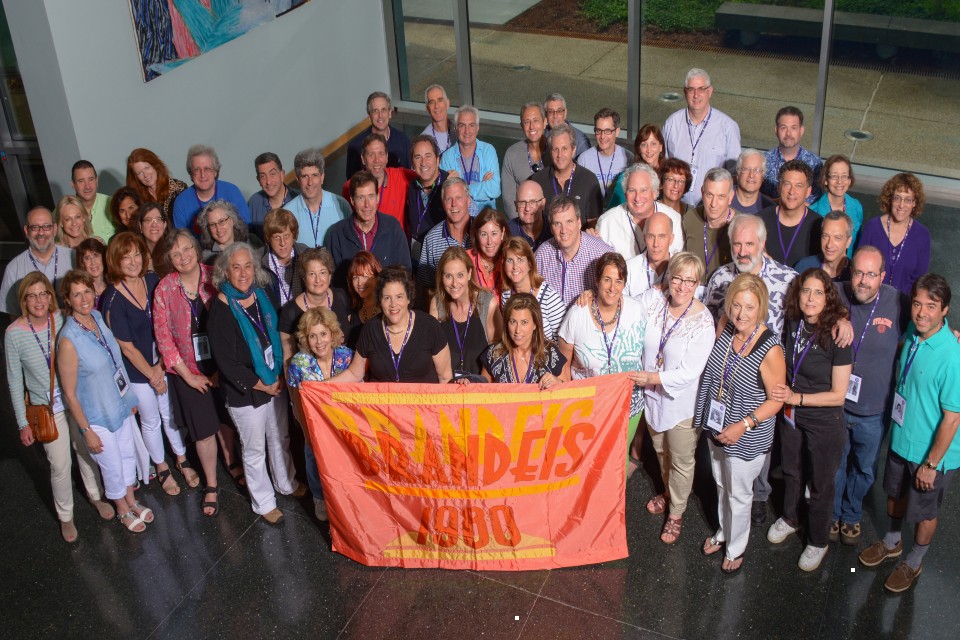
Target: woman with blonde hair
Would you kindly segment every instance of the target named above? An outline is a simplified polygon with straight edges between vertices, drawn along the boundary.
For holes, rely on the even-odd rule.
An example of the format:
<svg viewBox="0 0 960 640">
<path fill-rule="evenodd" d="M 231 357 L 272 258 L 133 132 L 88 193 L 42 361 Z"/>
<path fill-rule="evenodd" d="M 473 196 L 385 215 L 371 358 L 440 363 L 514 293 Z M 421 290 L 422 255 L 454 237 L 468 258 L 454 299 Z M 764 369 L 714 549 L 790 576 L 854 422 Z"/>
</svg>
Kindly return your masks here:
<svg viewBox="0 0 960 640">
<path fill-rule="evenodd" d="M 93 235 L 91 216 L 87 211 L 79 197 L 71 195 L 66 195 L 58 202 L 55 212 L 55 218 L 56 232 L 55 241 L 59 244 L 68 248 L 74 249 L 82 242 Z"/>
</svg>

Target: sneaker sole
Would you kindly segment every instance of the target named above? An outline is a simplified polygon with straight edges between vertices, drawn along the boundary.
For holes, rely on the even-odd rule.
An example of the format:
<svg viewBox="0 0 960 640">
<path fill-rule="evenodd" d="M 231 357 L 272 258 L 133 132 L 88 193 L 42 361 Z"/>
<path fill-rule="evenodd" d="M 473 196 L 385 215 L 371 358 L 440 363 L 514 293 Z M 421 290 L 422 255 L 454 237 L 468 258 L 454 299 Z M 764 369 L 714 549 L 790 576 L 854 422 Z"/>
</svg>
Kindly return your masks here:
<svg viewBox="0 0 960 640">
<path fill-rule="evenodd" d="M 874 567 L 878 566 L 888 559 L 899 558 L 902 554 L 902 549 L 889 553 L 879 560 L 875 562 L 869 563 L 864 560 L 858 556 L 858 560 L 863 566 L 870 567 Z"/>
<path fill-rule="evenodd" d="M 827 554 L 824 554 L 816 565 L 811 567 L 807 567 L 801 566 L 798 562 L 798 566 L 802 571 L 809 572 L 817 571 L 820 567 Z"/>
</svg>

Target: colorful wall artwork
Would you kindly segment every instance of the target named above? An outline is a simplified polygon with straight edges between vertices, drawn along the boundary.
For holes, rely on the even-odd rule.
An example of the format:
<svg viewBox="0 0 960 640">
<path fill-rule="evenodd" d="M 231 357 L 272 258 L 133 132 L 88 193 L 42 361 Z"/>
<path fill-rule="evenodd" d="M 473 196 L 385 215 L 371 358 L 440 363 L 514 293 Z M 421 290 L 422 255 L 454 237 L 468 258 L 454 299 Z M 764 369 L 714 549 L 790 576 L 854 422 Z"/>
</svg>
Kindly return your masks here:
<svg viewBox="0 0 960 640">
<path fill-rule="evenodd" d="M 242 35 L 261 24 L 272 20 L 304 4 L 310 0 L 130 0 L 132 17 L 137 37 L 144 81 L 147 82 L 178 67 L 184 63 Z"/>
</svg>

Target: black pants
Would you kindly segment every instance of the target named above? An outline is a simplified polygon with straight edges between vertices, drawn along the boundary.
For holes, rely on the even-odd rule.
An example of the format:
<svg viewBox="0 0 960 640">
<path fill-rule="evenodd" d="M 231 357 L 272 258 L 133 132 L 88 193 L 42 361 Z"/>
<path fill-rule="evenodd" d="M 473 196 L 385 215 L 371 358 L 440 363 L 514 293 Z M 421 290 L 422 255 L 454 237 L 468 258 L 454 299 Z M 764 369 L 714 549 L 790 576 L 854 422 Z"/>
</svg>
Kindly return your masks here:
<svg viewBox="0 0 960 640">
<path fill-rule="evenodd" d="M 834 416 L 811 421 L 806 419 L 798 412 L 795 428 L 780 420 L 782 467 L 785 483 L 784 518 L 794 524 L 799 523 L 799 512 L 806 485 L 810 486 L 810 496 L 808 514 L 808 544 L 819 547 L 828 546 L 835 494 L 835 476 L 840 463 L 847 436 L 843 421 L 842 407 L 837 407 Z"/>
</svg>

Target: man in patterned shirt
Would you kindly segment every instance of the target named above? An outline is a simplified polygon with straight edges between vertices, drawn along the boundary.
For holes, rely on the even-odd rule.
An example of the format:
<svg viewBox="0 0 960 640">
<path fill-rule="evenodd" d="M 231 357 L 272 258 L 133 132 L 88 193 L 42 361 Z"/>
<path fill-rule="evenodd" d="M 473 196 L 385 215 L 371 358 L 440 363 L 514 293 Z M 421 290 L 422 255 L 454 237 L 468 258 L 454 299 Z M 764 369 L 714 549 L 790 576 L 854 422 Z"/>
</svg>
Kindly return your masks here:
<svg viewBox="0 0 960 640">
<path fill-rule="evenodd" d="M 807 199 L 807 204 L 814 203 L 821 195 L 819 175 L 822 165 L 820 157 L 806 150 L 799 143 L 805 131 L 803 122 L 804 118 L 802 111 L 794 106 L 785 106 L 778 111 L 775 120 L 775 131 L 779 144 L 765 153 L 766 169 L 761 193 L 773 199 L 779 198 L 779 168 L 787 161 L 797 159 L 808 165 L 813 173 L 812 192 Z"/>
<path fill-rule="evenodd" d="M 613 251 L 612 247 L 598 237 L 582 232 L 582 222 L 577 200 L 568 196 L 559 196 L 550 202 L 548 219 L 553 237 L 538 248 L 535 254 L 538 272 L 555 291 L 559 292 L 564 305 L 568 306 L 574 300 L 586 289 L 592 289 L 595 285 L 594 262 L 605 253 Z"/>
</svg>

